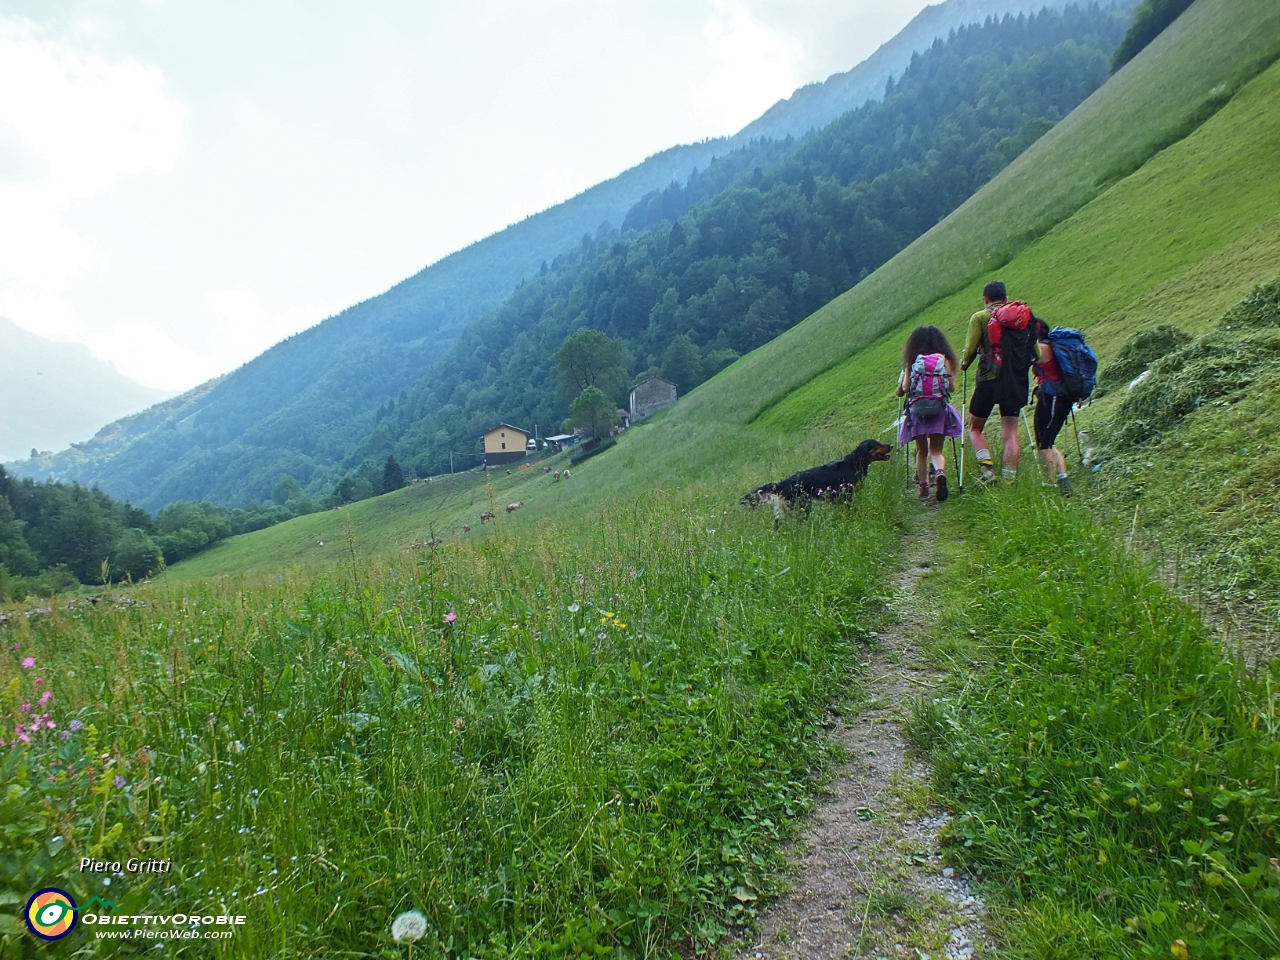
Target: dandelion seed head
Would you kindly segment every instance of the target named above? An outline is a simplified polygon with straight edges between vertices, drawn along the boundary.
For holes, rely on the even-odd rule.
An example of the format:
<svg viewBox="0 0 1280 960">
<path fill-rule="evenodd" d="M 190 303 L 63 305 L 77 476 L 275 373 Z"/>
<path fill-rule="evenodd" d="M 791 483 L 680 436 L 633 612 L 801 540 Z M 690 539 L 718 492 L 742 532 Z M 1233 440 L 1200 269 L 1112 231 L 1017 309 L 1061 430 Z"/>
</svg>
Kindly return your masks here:
<svg viewBox="0 0 1280 960">
<path fill-rule="evenodd" d="M 408 911 L 397 916 L 392 925 L 392 935 L 395 942 L 415 942 L 426 935 L 428 928 L 428 922 L 425 916 L 417 911 Z"/>
</svg>

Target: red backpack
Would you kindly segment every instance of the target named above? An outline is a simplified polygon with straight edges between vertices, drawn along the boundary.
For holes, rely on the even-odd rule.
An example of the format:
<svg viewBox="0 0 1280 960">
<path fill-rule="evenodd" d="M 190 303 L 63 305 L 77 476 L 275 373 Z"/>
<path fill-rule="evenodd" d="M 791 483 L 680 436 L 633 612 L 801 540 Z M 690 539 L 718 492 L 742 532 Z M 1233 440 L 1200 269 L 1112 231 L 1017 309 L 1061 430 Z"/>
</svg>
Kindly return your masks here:
<svg viewBox="0 0 1280 960">
<path fill-rule="evenodd" d="M 1001 373 L 1008 359 L 1012 373 L 1025 375 L 1033 359 L 1031 346 L 1033 337 L 1029 329 L 1034 318 L 1030 306 L 1018 301 L 1012 301 L 992 308 L 987 328 L 987 338 L 990 348 L 985 358 L 996 375 Z"/>
</svg>

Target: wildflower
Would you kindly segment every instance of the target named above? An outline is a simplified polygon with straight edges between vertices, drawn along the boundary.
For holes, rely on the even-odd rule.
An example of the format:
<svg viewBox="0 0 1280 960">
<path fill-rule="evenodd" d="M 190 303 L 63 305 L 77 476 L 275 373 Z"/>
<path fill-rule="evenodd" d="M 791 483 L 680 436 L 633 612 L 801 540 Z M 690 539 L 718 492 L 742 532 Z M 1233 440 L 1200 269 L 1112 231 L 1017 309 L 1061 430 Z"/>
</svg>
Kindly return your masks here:
<svg viewBox="0 0 1280 960">
<path fill-rule="evenodd" d="M 392 935 L 395 942 L 414 942 L 420 939 L 426 934 L 428 927 L 428 922 L 425 916 L 417 911 L 407 911 L 396 917 L 392 925 Z"/>
<path fill-rule="evenodd" d="M 44 680 L 40 677 L 37 677 L 33 683 L 38 686 L 43 684 Z"/>
<path fill-rule="evenodd" d="M 32 710 L 32 704 L 30 702 L 22 704 L 21 709 L 24 712 L 28 712 Z"/>
<path fill-rule="evenodd" d="M 64 741 L 71 739 L 71 733 L 69 730 L 65 730 L 60 734 L 60 738 Z"/>
<path fill-rule="evenodd" d="M 575 602 L 567 606 L 568 611 L 572 613 L 577 613 L 581 608 L 579 604 Z"/>
<path fill-rule="evenodd" d="M 125 778 L 121 775 L 116 775 L 112 781 L 114 788 L 121 789 L 125 787 L 127 782 Z"/>
<path fill-rule="evenodd" d="M 454 728 L 459 731 L 465 730 L 465 721 L 460 717 L 455 717 L 453 721 Z"/>
<path fill-rule="evenodd" d="M 46 720 L 45 723 L 47 729 L 52 730 L 56 729 L 57 725 L 54 721 L 50 720 Z"/>
<path fill-rule="evenodd" d="M 44 706 L 53 696 L 51 691 L 47 691 L 39 698 L 39 705 Z"/>
<path fill-rule="evenodd" d="M 69 727 L 71 731 L 76 731 L 80 730 L 82 726 L 82 722 L 78 719 L 74 719 L 70 722 Z"/>
<path fill-rule="evenodd" d="M 22 662 L 22 667 L 26 669 L 34 668 L 35 664 L 35 657 L 26 657 Z"/>
<path fill-rule="evenodd" d="M 456 619 L 456 613 L 451 611 L 446 614 L 445 618 L 445 622 L 450 623 L 454 622 Z"/>
</svg>

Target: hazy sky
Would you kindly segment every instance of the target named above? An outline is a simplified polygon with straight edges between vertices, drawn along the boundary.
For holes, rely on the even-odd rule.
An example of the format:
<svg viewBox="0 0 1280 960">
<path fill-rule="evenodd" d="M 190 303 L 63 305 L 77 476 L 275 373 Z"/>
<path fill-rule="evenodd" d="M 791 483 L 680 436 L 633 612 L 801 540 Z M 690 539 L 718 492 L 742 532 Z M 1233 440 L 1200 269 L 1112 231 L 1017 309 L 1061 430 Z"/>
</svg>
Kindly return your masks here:
<svg viewBox="0 0 1280 960">
<path fill-rule="evenodd" d="M 734 132 L 798 86 L 853 67 L 925 6 L 924 0 L 439 0 L 352 2 L 265 0 L 0 0 L 0 315 L 52 339 L 79 341 L 143 384 L 179 390 L 231 369 L 280 339 L 381 291 L 438 258 L 611 176 L 670 145 Z"/>
</svg>

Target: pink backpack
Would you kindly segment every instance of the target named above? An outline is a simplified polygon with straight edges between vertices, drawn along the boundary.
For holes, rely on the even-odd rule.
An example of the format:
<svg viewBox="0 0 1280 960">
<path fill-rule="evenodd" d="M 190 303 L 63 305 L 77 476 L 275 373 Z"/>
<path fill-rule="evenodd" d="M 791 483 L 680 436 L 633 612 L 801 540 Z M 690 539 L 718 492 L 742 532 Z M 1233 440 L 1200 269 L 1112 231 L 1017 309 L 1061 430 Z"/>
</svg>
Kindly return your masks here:
<svg viewBox="0 0 1280 960">
<path fill-rule="evenodd" d="M 912 416 L 921 419 L 930 419 L 943 413 L 948 400 L 954 389 L 953 378 L 946 368 L 945 357 L 940 353 L 916 356 L 911 368 L 906 402 L 908 411 Z"/>
</svg>

